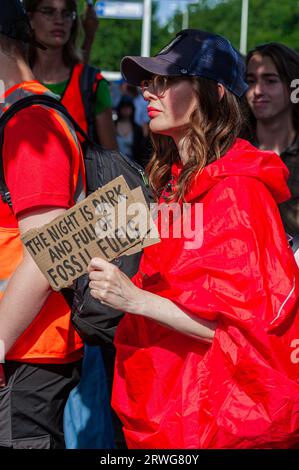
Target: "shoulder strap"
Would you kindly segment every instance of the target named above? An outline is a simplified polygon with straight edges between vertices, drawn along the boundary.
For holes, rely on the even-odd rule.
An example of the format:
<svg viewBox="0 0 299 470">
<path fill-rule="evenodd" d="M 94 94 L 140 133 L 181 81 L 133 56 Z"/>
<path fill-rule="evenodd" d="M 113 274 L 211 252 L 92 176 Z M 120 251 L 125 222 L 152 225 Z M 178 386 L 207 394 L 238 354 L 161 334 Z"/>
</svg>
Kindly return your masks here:
<svg viewBox="0 0 299 470">
<path fill-rule="evenodd" d="M 87 120 L 88 128 L 88 134 L 91 139 L 95 138 L 94 137 L 94 123 L 95 115 L 96 95 L 97 87 L 100 80 L 103 79 L 99 69 L 88 64 L 85 64 L 83 68 L 82 73 L 80 79 L 80 88 L 86 116 Z"/>
<path fill-rule="evenodd" d="M 23 98 L 12 105 L 9 108 L 2 116 L 0 119 L 0 133 L 2 133 L 7 122 L 19 111 L 30 106 L 39 104 L 40 105 L 44 105 L 54 109 L 62 113 L 72 124 L 77 132 L 86 140 L 90 141 L 89 137 L 68 112 L 64 106 L 56 99 L 48 95 L 33 95 L 28 97 Z"/>
<path fill-rule="evenodd" d="M 76 133 L 80 134 L 84 140 L 91 142 L 89 138 L 86 134 L 72 117 L 61 103 L 53 97 L 46 95 L 33 95 L 19 100 L 10 106 L 8 110 L 1 116 L 0 121 L 0 194 L 2 199 L 4 203 L 8 203 L 10 207 L 12 207 L 10 195 L 9 191 L 5 182 L 4 173 L 3 161 L 2 154 L 2 149 L 4 137 L 4 130 L 6 125 L 11 118 L 19 111 L 30 106 L 38 104 L 48 106 L 58 111 L 66 117 L 72 124 L 75 129 Z"/>
<path fill-rule="evenodd" d="M 299 234 L 295 236 L 291 239 L 291 246 L 294 253 L 295 254 L 298 249 L 299 251 Z"/>
<path fill-rule="evenodd" d="M 4 170 L 2 158 L 3 135 L 3 133 L 0 129 L 0 195 L 3 202 L 8 204 L 10 208 L 12 205 L 10 194 L 4 179 Z"/>
</svg>

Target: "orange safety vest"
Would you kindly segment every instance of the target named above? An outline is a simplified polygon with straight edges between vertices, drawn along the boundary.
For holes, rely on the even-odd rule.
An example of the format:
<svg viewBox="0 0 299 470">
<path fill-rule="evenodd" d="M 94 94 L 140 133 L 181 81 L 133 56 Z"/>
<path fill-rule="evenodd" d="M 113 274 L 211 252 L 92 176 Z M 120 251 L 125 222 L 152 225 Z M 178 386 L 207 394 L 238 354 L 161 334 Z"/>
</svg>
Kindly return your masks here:
<svg viewBox="0 0 299 470">
<path fill-rule="evenodd" d="M 84 104 L 80 86 L 80 81 L 82 73 L 84 68 L 84 64 L 80 63 L 74 66 L 72 72 L 70 79 L 63 95 L 61 99 L 62 104 L 64 105 L 70 114 L 85 132 L 87 133 L 88 129 L 88 117 L 86 116 Z M 103 77 L 100 71 L 96 76 L 93 92 L 96 92 L 96 88 L 98 83 Z"/>
<path fill-rule="evenodd" d="M 70 318 L 70 308 L 61 293 L 53 292 L 49 296 L 42 309 L 32 322 L 19 338 L 6 356 L 6 360 L 13 360 L 22 362 L 49 363 L 66 363 L 78 360 L 82 355 L 82 341 L 72 326 Z M 0 227 L 0 300 L 10 279 L 23 257 L 23 247 L 16 221 L 15 228 Z M 55 116 L 63 128 L 71 146 L 72 152 L 72 191 L 71 198 L 74 203 L 78 202 L 85 197 L 85 180 L 83 159 L 75 132 L 67 119 L 54 109 L 46 107 L 51 114 Z M 3 113 L 14 103 L 20 99 L 34 94 L 53 95 L 47 89 L 36 81 L 24 82 L 10 89 L 5 96 L 5 105 L 2 109 Z"/>
</svg>

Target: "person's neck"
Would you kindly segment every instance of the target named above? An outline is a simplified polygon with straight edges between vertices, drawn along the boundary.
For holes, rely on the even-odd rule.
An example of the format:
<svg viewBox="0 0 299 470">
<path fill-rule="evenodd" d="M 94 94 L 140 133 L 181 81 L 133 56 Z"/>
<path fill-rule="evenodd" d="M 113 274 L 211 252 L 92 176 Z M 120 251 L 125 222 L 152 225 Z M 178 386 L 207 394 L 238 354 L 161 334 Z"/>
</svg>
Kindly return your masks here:
<svg viewBox="0 0 299 470">
<path fill-rule="evenodd" d="M 0 51 L 0 59 L 1 79 L 3 83 L 4 87 L 6 91 L 12 87 L 23 82 L 33 81 L 35 78 L 29 66 L 22 57 L 10 57 Z"/>
<path fill-rule="evenodd" d="M 46 51 L 38 50 L 36 59 L 35 63 L 33 67 L 34 74 L 39 81 L 43 83 L 50 84 L 62 82 L 68 79 L 70 74 L 70 69 L 64 64 L 63 57 L 63 49 L 52 49 L 48 48 Z"/>
<path fill-rule="evenodd" d="M 266 150 L 272 150 L 279 154 L 280 154 L 287 148 L 291 145 L 295 137 L 296 133 L 293 125 L 292 118 L 291 114 L 289 113 L 278 117 L 276 119 L 262 120 L 257 121 L 257 125 L 256 130 L 257 140 L 260 148 Z"/>
</svg>

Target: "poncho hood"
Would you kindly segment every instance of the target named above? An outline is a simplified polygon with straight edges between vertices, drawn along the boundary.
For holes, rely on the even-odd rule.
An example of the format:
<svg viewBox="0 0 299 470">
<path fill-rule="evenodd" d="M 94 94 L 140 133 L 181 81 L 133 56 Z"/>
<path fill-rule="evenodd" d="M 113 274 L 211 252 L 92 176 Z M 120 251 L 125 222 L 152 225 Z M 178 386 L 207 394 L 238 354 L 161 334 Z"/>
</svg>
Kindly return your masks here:
<svg viewBox="0 0 299 470">
<path fill-rule="evenodd" d="M 290 193 L 287 184 L 287 180 L 289 176 L 289 171 L 278 155 L 274 152 L 270 151 L 263 151 L 258 149 L 245 140 L 237 138 L 234 144 L 227 153 L 218 160 L 206 166 L 201 173 L 194 178 L 187 196 L 186 197 L 186 202 L 190 202 L 199 197 L 210 189 L 222 179 L 232 176 L 244 176 L 253 178 L 263 183 L 268 189 L 277 203 L 281 203 L 290 198 Z M 179 163 L 174 163 L 172 167 L 172 174 L 176 179 L 182 170 L 182 165 Z"/>
</svg>

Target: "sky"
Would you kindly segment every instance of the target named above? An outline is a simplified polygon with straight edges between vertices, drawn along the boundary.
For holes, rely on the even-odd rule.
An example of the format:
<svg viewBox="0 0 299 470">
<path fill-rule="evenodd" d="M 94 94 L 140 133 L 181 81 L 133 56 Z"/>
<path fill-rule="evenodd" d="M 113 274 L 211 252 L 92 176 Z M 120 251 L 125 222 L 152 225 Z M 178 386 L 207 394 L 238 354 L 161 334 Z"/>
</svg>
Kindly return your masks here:
<svg viewBox="0 0 299 470">
<path fill-rule="evenodd" d="M 185 11 L 187 4 L 197 3 L 200 0 L 152 0 L 152 3 L 158 3 L 158 9 L 159 19 L 161 24 L 165 24 L 169 18 L 173 16 L 174 12 L 178 9 Z M 142 4 L 144 0 L 93 0 L 94 3 L 101 4 L 101 2 L 108 5 L 114 2 L 119 4 L 119 1 L 123 1 L 125 3 L 130 3 L 132 2 Z"/>
<path fill-rule="evenodd" d="M 152 0 L 152 3 L 158 3 L 158 17 L 161 24 L 165 24 L 169 18 L 173 16 L 174 12 L 179 9 L 182 11 L 186 10 L 187 4 L 198 3 L 199 0 Z M 120 1 L 124 3 L 133 3 L 131 2 L 142 4 L 144 0 L 92 0 L 101 8 L 101 3 L 110 5 L 114 2 L 118 4 Z M 216 1 L 218 0 L 213 0 Z"/>
</svg>

